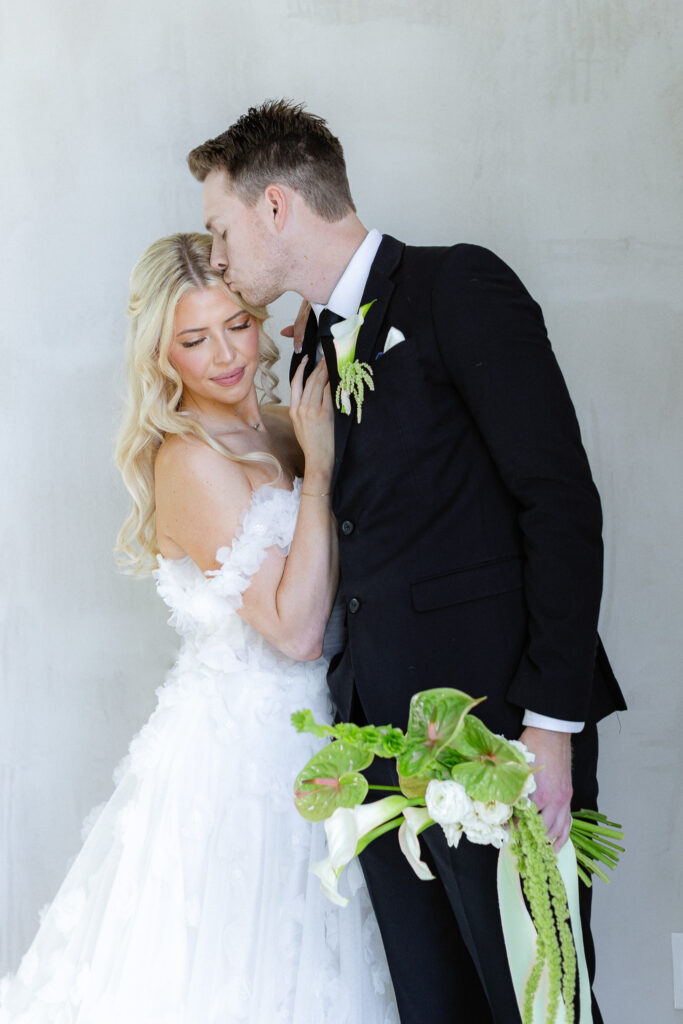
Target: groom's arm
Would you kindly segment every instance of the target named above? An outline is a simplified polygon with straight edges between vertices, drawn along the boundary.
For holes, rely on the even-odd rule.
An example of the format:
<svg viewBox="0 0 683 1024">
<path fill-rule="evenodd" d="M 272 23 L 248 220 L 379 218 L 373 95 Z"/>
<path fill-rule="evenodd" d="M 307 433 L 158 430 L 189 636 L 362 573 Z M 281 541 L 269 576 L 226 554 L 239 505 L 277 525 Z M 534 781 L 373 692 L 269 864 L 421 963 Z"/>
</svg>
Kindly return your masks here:
<svg viewBox="0 0 683 1024">
<path fill-rule="evenodd" d="M 457 246 L 445 255 L 432 295 L 432 311 L 439 345 L 449 376 L 469 409 L 503 481 L 517 502 L 524 549 L 524 590 L 529 619 L 528 644 L 506 694 L 507 700 L 542 716 L 580 723 L 588 717 L 594 672 L 602 573 L 601 508 L 581 440 L 573 406 L 548 340 L 541 311 L 512 271 L 492 253 L 472 246 Z M 521 736 L 546 768 L 537 774 L 538 789 L 535 797 L 551 836 L 564 840 L 568 834 L 571 791 L 570 735 L 531 726 Z M 561 723 L 544 722 L 542 717 L 535 722 L 561 730 Z"/>
</svg>

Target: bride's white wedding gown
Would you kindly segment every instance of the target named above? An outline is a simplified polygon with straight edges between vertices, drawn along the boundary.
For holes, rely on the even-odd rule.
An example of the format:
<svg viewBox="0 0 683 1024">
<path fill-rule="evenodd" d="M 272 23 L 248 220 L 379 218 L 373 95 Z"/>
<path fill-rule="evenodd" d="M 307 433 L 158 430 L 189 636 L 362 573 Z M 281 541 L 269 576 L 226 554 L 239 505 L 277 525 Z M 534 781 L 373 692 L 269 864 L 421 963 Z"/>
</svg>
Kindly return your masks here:
<svg viewBox="0 0 683 1024">
<path fill-rule="evenodd" d="M 395 1024 L 398 1020 L 380 937 L 358 866 L 354 862 L 346 872 L 354 897 L 343 910 L 326 901 L 308 867 L 325 855 L 323 828 L 307 824 L 293 808 L 292 787 L 296 774 L 319 745 L 319 739 L 296 733 L 289 721 L 291 711 L 310 706 L 318 719 L 329 719 L 324 660 L 298 664 L 275 649 L 238 617 L 241 596 L 272 544 L 287 550 L 293 536 L 300 484 L 291 492 L 266 486 L 257 490 L 233 545 L 218 551 L 219 571 L 206 577 L 190 559 L 160 560 L 155 579 L 159 593 L 172 610 L 171 623 L 184 639 L 177 662 L 159 691 L 157 708 L 131 745 L 129 755 L 115 773 L 116 789 L 109 802 L 92 814 L 90 831 L 54 902 L 45 910 L 38 934 L 15 975 L 0 982 L 0 1024 L 340 1024 Z"/>
</svg>

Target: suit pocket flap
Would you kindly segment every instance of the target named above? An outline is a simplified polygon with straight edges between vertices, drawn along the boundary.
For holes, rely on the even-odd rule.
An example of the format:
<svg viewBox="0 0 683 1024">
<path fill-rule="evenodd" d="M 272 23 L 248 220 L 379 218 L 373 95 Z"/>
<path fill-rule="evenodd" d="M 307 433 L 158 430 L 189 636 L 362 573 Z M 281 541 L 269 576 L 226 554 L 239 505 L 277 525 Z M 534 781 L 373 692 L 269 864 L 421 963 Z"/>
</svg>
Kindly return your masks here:
<svg viewBox="0 0 683 1024">
<path fill-rule="evenodd" d="M 413 608 L 417 611 L 428 611 L 520 589 L 523 584 L 521 563 L 519 557 L 513 556 L 472 566 L 412 583 L 411 590 Z"/>
</svg>

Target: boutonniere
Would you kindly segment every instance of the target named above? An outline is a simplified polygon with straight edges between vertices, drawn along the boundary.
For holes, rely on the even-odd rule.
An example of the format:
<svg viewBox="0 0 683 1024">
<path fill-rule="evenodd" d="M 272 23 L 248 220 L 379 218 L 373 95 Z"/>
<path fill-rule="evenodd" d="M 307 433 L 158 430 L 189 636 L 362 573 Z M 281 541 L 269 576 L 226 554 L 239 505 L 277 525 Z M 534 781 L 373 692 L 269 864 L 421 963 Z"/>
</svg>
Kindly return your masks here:
<svg viewBox="0 0 683 1024">
<path fill-rule="evenodd" d="M 340 381 L 336 391 L 335 400 L 337 408 L 346 415 L 351 414 L 351 399 L 355 399 L 357 422 L 361 423 L 362 409 L 366 387 L 374 391 L 372 369 L 369 364 L 354 359 L 358 335 L 368 311 L 376 299 L 360 307 L 357 314 L 332 326 L 331 331 L 337 358 L 337 364 Z"/>
</svg>

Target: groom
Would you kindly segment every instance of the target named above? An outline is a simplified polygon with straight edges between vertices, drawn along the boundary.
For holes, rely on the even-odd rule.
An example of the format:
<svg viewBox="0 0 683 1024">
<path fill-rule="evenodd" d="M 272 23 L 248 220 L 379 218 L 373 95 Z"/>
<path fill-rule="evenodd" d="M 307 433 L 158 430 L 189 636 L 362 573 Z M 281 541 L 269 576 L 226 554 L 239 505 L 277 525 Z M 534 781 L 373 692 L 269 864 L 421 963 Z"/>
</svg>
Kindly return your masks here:
<svg viewBox="0 0 683 1024">
<path fill-rule="evenodd" d="M 473 245 L 417 249 L 362 226 L 351 198 L 341 145 L 320 118 L 282 100 L 253 108 L 224 133 L 189 153 L 191 173 L 203 183 L 206 223 L 213 236 L 212 263 L 249 303 L 262 306 L 291 289 L 312 303 L 300 360 L 325 352 L 334 393 L 338 376 L 329 328 L 372 301 L 358 339 L 356 357 L 372 366 L 374 391 L 366 393 L 360 425 L 354 415 L 336 414 L 333 507 L 339 526 L 341 587 L 347 609 L 348 644 L 331 665 L 328 684 L 341 719 L 405 726 L 411 694 L 435 686 L 453 686 L 487 700 L 476 710 L 493 731 L 520 738 L 536 753 L 539 766 L 535 798 L 557 847 L 568 838 L 571 807 L 596 807 L 597 720 L 625 704 L 596 632 L 602 580 L 601 512 L 570 398 L 548 341 L 540 309 L 511 270 L 495 254 Z M 456 851 L 448 848 L 440 828 L 423 833 L 437 881 L 423 884 L 412 875 L 393 836 L 384 837 L 363 853 L 363 865 L 389 961 L 403 1024 L 487 1024 L 516 1024 L 519 1020 L 500 928 L 495 881 L 496 850 L 462 842 Z M 582 886 L 584 931 L 589 967 L 593 971 L 588 889 Z"/>
</svg>

